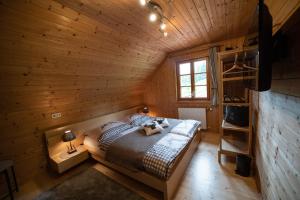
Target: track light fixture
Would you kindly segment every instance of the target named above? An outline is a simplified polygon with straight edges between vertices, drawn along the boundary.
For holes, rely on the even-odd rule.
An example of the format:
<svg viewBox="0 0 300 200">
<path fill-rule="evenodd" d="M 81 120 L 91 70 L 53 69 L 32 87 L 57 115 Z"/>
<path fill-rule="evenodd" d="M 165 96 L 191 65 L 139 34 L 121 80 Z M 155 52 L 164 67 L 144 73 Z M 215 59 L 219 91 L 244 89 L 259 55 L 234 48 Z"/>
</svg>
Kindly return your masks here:
<svg viewBox="0 0 300 200">
<path fill-rule="evenodd" d="M 166 26 L 167 26 L 164 21 L 165 16 L 163 15 L 163 11 L 160 5 L 157 3 L 151 0 L 139 0 L 140 4 L 143 6 L 147 6 L 150 12 L 149 17 L 149 21 L 152 22 L 160 21 L 160 30 L 164 36 L 165 37 L 167 37 L 168 33 L 166 31 Z"/>
<path fill-rule="evenodd" d="M 150 23 L 151 22 L 155 22 L 157 19 L 157 14 L 155 12 L 151 12 L 149 16 Z"/>
<path fill-rule="evenodd" d="M 141 5 L 143 6 L 147 6 L 145 5 L 150 1 L 148 0 L 139 0 Z"/>
<path fill-rule="evenodd" d="M 161 31 L 162 30 L 165 30 L 166 29 L 166 25 L 163 21 L 160 26 Z"/>
</svg>

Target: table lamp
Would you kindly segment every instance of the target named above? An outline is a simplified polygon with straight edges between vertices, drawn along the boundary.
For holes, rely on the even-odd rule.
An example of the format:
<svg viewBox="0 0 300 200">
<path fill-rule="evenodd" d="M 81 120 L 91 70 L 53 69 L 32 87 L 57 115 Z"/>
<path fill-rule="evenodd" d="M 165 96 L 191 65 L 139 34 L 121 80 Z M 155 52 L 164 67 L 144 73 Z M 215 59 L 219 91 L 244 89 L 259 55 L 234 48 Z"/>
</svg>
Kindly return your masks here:
<svg viewBox="0 0 300 200">
<path fill-rule="evenodd" d="M 144 114 L 148 114 L 149 113 L 149 109 L 146 105 L 143 109 L 143 111 L 142 111 Z"/>
<path fill-rule="evenodd" d="M 72 132 L 70 131 L 72 130 L 66 130 L 63 135 L 62 140 L 65 142 L 70 142 L 70 143 L 69 147 L 67 144 L 68 152 L 69 154 L 73 153 L 77 151 L 74 145 L 72 145 L 71 141 L 75 139 L 76 139 L 76 135 Z"/>
</svg>

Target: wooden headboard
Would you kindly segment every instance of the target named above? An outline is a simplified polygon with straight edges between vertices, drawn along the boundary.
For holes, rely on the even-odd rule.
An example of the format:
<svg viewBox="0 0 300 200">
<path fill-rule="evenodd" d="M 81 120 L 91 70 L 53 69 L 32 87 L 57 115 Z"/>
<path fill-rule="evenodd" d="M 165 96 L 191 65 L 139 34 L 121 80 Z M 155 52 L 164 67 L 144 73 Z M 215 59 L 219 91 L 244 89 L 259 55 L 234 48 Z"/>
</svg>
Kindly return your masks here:
<svg viewBox="0 0 300 200">
<path fill-rule="evenodd" d="M 71 143 L 74 143 L 76 147 L 77 146 L 83 143 L 84 137 L 84 133 L 100 127 L 106 123 L 112 121 L 120 120 L 131 114 L 136 113 L 143 107 L 141 106 L 137 106 L 135 107 L 121 111 L 105 115 L 95 118 L 87 120 L 82 122 L 71 124 L 61 127 L 45 131 L 46 145 L 47 143 L 48 152 L 50 157 L 66 149 L 66 145 L 62 140 L 62 134 L 63 136 L 65 130 L 72 130 L 76 135 L 76 139 Z"/>
</svg>

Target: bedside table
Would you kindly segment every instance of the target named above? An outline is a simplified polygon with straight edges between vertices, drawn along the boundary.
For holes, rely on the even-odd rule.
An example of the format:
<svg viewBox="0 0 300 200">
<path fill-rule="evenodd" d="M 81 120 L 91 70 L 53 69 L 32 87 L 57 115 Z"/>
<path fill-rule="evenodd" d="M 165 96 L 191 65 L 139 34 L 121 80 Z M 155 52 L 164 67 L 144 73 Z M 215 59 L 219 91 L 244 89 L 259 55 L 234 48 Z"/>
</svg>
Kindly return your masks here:
<svg viewBox="0 0 300 200">
<path fill-rule="evenodd" d="M 54 155 L 50 157 L 51 166 L 59 173 L 61 173 L 77 165 L 85 160 L 89 158 L 89 153 L 87 149 L 82 145 L 81 145 L 76 148 L 77 150 L 77 151 L 71 154 L 69 154 L 66 152 L 62 152 Z"/>
</svg>

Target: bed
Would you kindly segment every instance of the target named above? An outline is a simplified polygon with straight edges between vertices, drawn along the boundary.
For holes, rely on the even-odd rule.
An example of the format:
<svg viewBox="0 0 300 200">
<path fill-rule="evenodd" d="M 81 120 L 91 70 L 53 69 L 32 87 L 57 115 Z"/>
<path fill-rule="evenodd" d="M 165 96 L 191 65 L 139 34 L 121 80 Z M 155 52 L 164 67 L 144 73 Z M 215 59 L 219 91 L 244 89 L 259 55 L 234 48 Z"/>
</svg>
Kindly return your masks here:
<svg viewBox="0 0 300 200">
<path fill-rule="evenodd" d="M 116 121 L 124 118 L 124 117 L 135 113 L 137 108 L 134 108 L 111 114 L 94 119 L 48 131 L 46 133 L 49 154 L 57 152 L 58 144 L 54 145 L 53 139 L 57 137 L 62 130 L 70 129 L 75 130 L 78 135 L 78 143 L 83 143 L 90 153 L 93 158 L 108 167 L 145 184 L 159 191 L 163 192 L 165 200 L 172 198 L 195 150 L 196 150 L 201 138 L 200 131 L 200 125 L 194 126 L 192 132 L 185 140 L 182 135 L 170 133 L 173 128 L 181 122 L 174 119 L 169 119 L 170 123 L 169 127 L 165 128 L 163 132 L 152 136 L 145 136 L 142 129 L 136 126 L 130 127 L 134 130 L 127 130 L 128 133 L 120 139 L 115 142 L 111 146 L 109 151 L 99 147 L 99 131 L 98 127 L 111 121 Z M 171 142 L 173 137 L 180 142 L 177 143 L 185 146 L 178 145 L 178 148 L 175 148 L 176 156 L 172 155 L 165 170 L 160 169 L 161 166 L 155 169 L 155 162 L 149 162 L 153 157 L 160 148 L 156 149 L 153 147 L 164 142 Z M 149 146 L 146 148 L 142 145 L 141 149 L 137 148 L 130 149 L 130 146 L 140 146 L 138 145 L 133 145 L 136 139 L 137 144 L 141 144 L 145 140 L 145 144 L 149 142 Z M 149 161 L 142 164 L 149 163 L 146 166 L 141 164 L 141 161 Z M 175 143 L 168 146 L 176 146 Z M 135 157 L 134 152 L 138 152 Z M 140 159 L 142 154 L 144 159 Z M 170 138 L 168 140 L 164 138 Z M 132 144 L 126 144 L 132 142 Z"/>
</svg>

